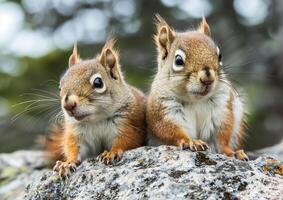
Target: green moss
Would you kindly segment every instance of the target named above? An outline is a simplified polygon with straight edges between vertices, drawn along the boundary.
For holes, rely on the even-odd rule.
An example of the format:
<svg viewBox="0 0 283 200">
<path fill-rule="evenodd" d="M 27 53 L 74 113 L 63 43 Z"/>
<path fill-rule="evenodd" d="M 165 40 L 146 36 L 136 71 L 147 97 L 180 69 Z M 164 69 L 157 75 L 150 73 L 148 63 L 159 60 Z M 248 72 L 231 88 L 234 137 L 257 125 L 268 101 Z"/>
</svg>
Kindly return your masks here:
<svg viewBox="0 0 283 200">
<path fill-rule="evenodd" d="M 5 167 L 0 170 L 0 186 L 3 185 L 4 185 L 15 179 L 17 176 L 18 175 L 26 171 L 27 171 L 27 169 L 23 167 L 19 168 L 11 167 Z"/>
</svg>

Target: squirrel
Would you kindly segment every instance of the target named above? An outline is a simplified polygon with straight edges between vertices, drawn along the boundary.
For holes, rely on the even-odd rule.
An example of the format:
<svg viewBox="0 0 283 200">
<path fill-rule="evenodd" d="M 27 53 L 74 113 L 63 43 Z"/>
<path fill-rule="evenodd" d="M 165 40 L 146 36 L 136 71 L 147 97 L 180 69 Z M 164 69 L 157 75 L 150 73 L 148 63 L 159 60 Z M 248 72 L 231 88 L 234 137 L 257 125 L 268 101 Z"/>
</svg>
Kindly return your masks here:
<svg viewBox="0 0 283 200">
<path fill-rule="evenodd" d="M 183 32 L 178 32 L 168 25 L 166 21 L 160 16 L 156 14 L 156 27 L 157 31 L 154 38 L 158 54 L 157 58 L 158 70 L 153 81 L 147 103 L 146 118 L 149 132 L 148 141 L 148 145 L 156 145 L 165 144 L 178 146 L 184 149 L 189 149 L 193 151 L 207 150 L 209 143 L 212 150 L 242 160 L 248 160 L 247 155 L 240 149 L 245 133 L 245 127 L 243 101 L 227 78 L 224 71 L 219 48 L 212 39 L 210 28 L 204 17 L 202 19 L 197 30 L 190 30 Z"/>
<path fill-rule="evenodd" d="M 64 119 L 61 125 L 56 127 L 46 143 L 46 147 L 50 158 L 58 159 L 53 169 L 58 172 L 61 177 L 67 176 L 74 171 L 79 163 L 89 156 L 98 156 L 99 160 L 106 164 L 109 164 L 120 159 L 124 151 L 136 148 L 142 146 L 145 141 L 145 98 L 142 92 L 126 83 L 120 70 L 119 57 L 118 53 L 114 48 L 115 40 L 111 40 L 106 43 L 101 52 L 95 59 L 83 60 L 79 56 L 76 43 L 74 46 L 72 55 L 69 58 L 69 67 L 63 76 L 60 81 L 60 94 L 62 110 L 64 114 Z"/>
</svg>

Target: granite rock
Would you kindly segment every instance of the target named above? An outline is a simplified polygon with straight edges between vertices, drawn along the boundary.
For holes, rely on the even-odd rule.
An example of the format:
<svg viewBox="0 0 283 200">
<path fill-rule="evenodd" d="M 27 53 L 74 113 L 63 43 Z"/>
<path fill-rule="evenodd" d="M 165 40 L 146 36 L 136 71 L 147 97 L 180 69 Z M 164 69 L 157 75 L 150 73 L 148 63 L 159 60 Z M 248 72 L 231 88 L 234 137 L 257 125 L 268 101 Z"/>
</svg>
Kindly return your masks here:
<svg viewBox="0 0 283 200">
<path fill-rule="evenodd" d="M 35 176 L 26 188 L 25 198 L 34 200 L 43 199 L 119 199 L 127 200 L 144 199 L 254 199 L 278 199 L 283 197 L 283 184 L 282 163 L 271 158 L 265 157 L 260 157 L 255 160 L 247 162 L 241 161 L 218 154 L 214 154 L 209 152 L 198 152 L 198 153 L 167 146 L 161 146 L 159 147 L 144 147 L 129 151 L 124 154 L 122 160 L 112 165 L 107 166 L 97 161 L 95 158 L 86 160 L 79 166 L 77 171 L 71 175 L 68 179 L 61 180 L 58 175 L 50 170 L 43 170 L 37 171 L 41 176 Z"/>
</svg>

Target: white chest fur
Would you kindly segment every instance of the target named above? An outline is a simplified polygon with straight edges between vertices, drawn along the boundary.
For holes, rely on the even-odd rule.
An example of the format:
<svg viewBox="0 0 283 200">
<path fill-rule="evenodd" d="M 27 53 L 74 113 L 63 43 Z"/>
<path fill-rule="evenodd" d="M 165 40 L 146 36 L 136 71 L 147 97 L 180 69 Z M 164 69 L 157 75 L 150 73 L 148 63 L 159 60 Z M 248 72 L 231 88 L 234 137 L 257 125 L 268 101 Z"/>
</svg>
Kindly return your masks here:
<svg viewBox="0 0 283 200">
<path fill-rule="evenodd" d="M 80 157 L 81 159 L 85 159 L 87 157 L 94 157 L 98 155 L 105 150 L 110 150 L 112 146 L 113 142 L 116 137 L 118 133 L 117 123 L 112 120 L 104 120 L 96 123 L 92 123 L 80 124 L 77 128 L 80 135 Z"/>
<path fill-rule="evenodd" d="M 225 121 L 227 113 L 227 103 L 229 99 L 230 90 L 222 90 L 213 95 L 211 98 L 190 103 L 179 103 L 174 100 L 170 100 L 165 102 L 166 110 L 166 116 L 170 118 L 171 120 L 184 129 L 189 136 L 195 139 L 201 139 L 209 143 L 210 145 L 215 144 L 216 134 L 219 128 Z"/>
</svg>

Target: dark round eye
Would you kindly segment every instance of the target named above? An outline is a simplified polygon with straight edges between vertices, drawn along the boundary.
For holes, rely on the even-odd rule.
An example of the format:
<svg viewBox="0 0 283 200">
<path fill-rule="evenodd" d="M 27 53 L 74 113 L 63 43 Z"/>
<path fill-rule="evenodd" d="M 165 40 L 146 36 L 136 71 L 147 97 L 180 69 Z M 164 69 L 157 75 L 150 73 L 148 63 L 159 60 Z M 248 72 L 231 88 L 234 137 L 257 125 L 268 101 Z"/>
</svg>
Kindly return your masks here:
<svg viewBox="0 0 283 200">
<path fill-rule="evenodd" d="M 222 59 L 222 54 L 220 52 L 218 57 L 219 63 Z"/>
<path fill-rule="evenodd" d="M 176 66 L 180 66 L 184 65 L 184 62 L 181 56 L 180 55 L 176 55 L 175 58 L 175 64 Z"/>
<path fill-rule="evenodd" d="M 96 77 L 93 82 L 93 87 L 99 89 L 99 88 L 103 88 L 104 85 L 102 79 L 100 77 Z"/>
</svg>

